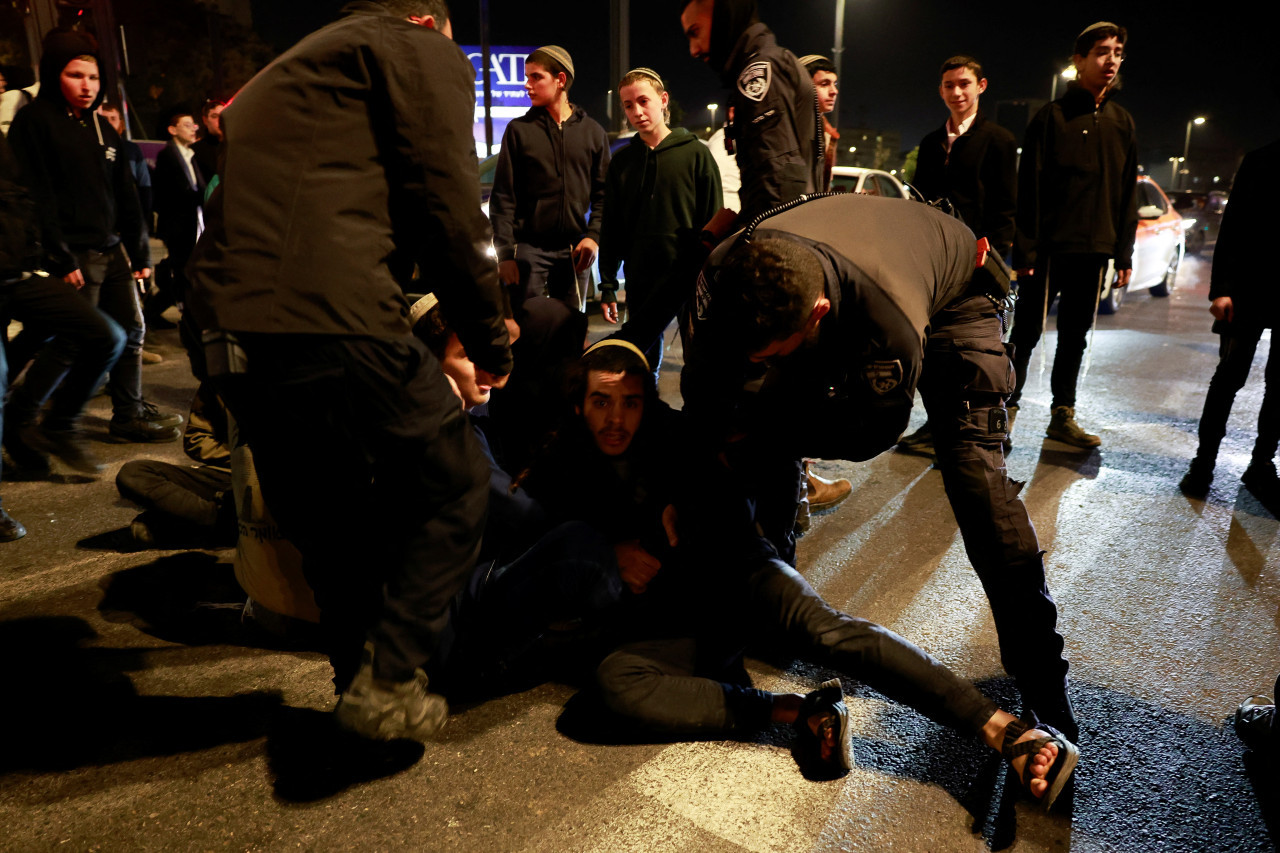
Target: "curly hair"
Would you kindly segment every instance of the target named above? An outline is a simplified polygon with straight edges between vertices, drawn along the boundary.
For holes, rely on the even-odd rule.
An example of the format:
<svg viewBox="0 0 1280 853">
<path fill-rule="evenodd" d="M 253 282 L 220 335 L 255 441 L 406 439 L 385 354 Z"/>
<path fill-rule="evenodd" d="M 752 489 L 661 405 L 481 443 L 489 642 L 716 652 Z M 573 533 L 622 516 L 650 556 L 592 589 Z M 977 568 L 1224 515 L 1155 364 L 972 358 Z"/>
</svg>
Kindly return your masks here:
<svg viewBox="0 0 1280 853">
<path fill-rule="evenodd" d="M 729 253 L 717 271 L 713 302 L 714 311 L 726 311 L 726 319 L 738 329 L 749 352 L 757 352 L 802 330 L 808 321 L 815 304 L 824 291 L 825 277 L 820 262 L 810 249 L 790 239 L 767 238 L 738 246 Z"/>
</svg>

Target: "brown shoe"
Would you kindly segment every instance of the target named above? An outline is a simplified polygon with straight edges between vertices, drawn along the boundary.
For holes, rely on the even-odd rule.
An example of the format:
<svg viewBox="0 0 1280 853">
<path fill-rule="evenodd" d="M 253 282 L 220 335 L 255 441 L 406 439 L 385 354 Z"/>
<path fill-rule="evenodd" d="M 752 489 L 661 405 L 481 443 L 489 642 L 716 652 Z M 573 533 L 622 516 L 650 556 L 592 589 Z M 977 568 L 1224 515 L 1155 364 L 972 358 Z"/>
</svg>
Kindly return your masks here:
<svg viewBox="0 0 1280 853">
<path fill-rule="evenodd" d="M 1046 430 L 1046 436 L 1061 442 L 1081 448 L 1092 448 L 1101 445 L 1100 436 L 1086 432 L 1076 421 L 1074 407 L 1062 406 L 1055 406 L 1052 411 L 1051 421 Z"/>
<path fill-rule="evenodd" d="M 144 349 L 141 352 L 141 361 L 145 364 L 155 364 L 163 362 L 164 360 L 163 356 L 157 353 Z"/>
<path fill-rule="evenodd" d="M 816 512 L 832 508 L 847 498 L 851 493 L 852 487 L 850 481 L 846 479 L 828 480 L 817 475 L 811 471 L 807 471 L 807 491 L 810 510 Z"/>
</svg>

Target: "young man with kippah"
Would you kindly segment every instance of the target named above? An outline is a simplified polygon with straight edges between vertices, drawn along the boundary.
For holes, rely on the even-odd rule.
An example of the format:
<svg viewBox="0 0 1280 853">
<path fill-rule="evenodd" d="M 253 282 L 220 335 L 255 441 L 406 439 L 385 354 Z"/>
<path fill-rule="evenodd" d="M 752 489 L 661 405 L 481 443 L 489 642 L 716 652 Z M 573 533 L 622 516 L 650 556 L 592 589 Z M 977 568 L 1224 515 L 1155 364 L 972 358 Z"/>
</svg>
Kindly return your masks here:
<svg viewBox="0 0 1280 853">
<path fill-rule="evenodd" d="M 1027 378 L 1029 361 L 1046 325 L 1047 310 L 1058 296 L 1057 345 L 1051 377 L 1051 420 L 1046 436 L 1086 450 L 1101 445 L 1101 438 L 1084 430 L 1076 421 L 1075 410 L 1078 375 L 1110 260 L 1114 259 L 1115 287 L 1124 287 L 1130 279 L 1137 220 L 1138 155 L 1133 117 L 1113 100 L 1125 51 L 1127 30 L 1111 22 L 1098 22 L 1076 37 L 1073 60 L 1077 75 L 1064 96 L 1042 108 L 1027 128 L 1019 167 L 1017 201 L 1017 237 L 1014 247 L 1014 265 L 1020 277 L 1019 296 L 1012 334 L 1017 385 L 1008 405 L 1017 406 Z"/>
<path fill-rule="evenodd" d="M 610 157 L 608 138 L 603 128 L 569 100 L 568 92 L 574 81 L 574 62 L 565 48 L 551 44 L 533 51 L 527 59 L 525 89 L 531 101 L 531 110 L 507 124 L 489 204 L 501 282 L 511 292 L 513 307 L 533 297 L 551 296 L 580 311 L 584 308 L 588 271 L 598 255 L 606 178 Z"/>
</svg>

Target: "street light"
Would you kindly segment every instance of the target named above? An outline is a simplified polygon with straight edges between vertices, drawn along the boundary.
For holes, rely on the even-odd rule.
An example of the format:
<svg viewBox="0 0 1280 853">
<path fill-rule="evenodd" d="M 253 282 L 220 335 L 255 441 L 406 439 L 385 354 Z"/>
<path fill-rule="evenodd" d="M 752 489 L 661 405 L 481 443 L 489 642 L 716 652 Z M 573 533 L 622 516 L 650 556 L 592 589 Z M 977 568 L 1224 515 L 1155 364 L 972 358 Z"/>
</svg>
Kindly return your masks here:
<svg viewBox="0 0 1280 853">
<path fill-rule="evenodd" d="M 1186 128 L 1186 133 L 1185 138 L 1183 155 L 1180 162 L 1185 161 L 1189 155 L 1189 145 L 1193 126 L 1203 125 L 1207 119 L 1201 116 L 1188 121 Z"/>
<path fill-rule="evenodd" d="M 1170 157 L 1169 160 L 1172 169 L 1171 176 L 1170 187 L 1173 188 L 1177 181 L 1178 169 L 1179 164 L 1184 161 L 1184 158 Z"/>
<path fill-rule="evenodd" d="M 711 129 L 713 133 L 716 127 L 715 122 L 715 117 L 719 106 L 718 103 L 711 103 L 706 106 L 711 115 Z"/>
<path fill-rule="evenodd" d="M 1058 74 L 1053 77 L 1052 81 L 1051 96 L 1050 100 L 1056 100 L 1056 95 L 1059 78 L 1069 82 L 1077 79 L 1077 70 L 1074 65 L 1069 65 Z"/>
</svg>

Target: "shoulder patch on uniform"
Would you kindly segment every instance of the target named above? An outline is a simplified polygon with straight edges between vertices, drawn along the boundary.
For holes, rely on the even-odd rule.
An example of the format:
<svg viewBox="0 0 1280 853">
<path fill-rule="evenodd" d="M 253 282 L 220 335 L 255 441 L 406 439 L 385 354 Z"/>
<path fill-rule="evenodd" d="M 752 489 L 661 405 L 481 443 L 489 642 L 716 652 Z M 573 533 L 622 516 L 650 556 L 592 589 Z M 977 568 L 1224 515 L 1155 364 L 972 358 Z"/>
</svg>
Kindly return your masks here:
<svg viewBox="0 0 1280 853">
<path fill-rule="evenodd" d="M 738 78 L 737 86 L 742 95 L 753 101 L 761 102 L 768 92 L 771 82 L 771 63 L 767 61 L 753 62 L 745 68 Z"/>
<path fill-rule="evenodd" d="M 694 314 L 697 320 L 702 321 L 706 320 L 710 306 L 711 298 L 709 284 L 704 270 L 699 272 L 697 279 L 695 288 L 694 309 Z"/>
<path fill-rule="evenodd" d="M 864 367 L 863 374 L 865 380 L 875 393 L 882 395 L 888 394 L 900 385 L 903 379 L 903 370 L 900 360 L 880 360 L 871 362 Z"/>
</svg>

